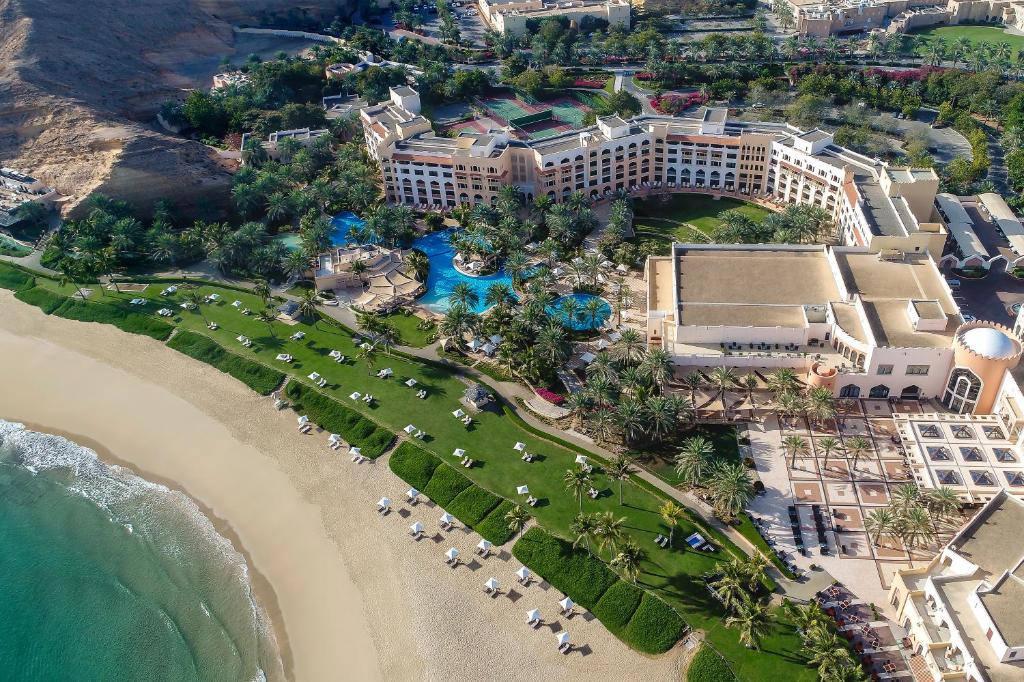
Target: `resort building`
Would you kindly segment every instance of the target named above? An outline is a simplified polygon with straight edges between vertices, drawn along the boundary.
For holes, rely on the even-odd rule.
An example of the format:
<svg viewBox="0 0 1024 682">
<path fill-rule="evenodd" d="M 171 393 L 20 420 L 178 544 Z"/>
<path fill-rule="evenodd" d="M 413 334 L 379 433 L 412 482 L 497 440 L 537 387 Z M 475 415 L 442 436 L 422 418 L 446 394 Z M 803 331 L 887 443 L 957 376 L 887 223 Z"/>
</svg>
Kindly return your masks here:
<svg viewBox="0 0 1024 682">
<path fill-rule="evenodd" d="M 419 98 L 410 87 L 394 88 L 390 102 L 362 110 L 361 117 L 370 154 L 379 161 L 388 202 L 443 209 L 465 204 L 495 204 L 502 185 L 519 185 L 528 201 L 542 194 L 559 201 L 580 190 L 597 200 L 621 190 L 645 194 L 688 192 L 731 197 L 773 205 L 809 204 L 821 207 L 833 217 L 844 243 L 880 250 L 893 249 L 942 255 L 947 233 L 934 204 L 939 179 L 932 169 L 895 168 L 835 145 L 831 135 L 819 130 L 804 131 L 785 124 L 740 122 L 728 119 L 726 109 L 706 108 L 689 117 L 639 116 L 627 121 L 615 116 L 598 119 L 596 125 L 539 139 L 517 139 L 511 129 L 444 137 L 433 135 L 428 121 L 419 114 Z"/>
<path fill-rule="evenodd" d="M 423 284 L 404 273 L 406 266 L 403 251 L 372 245 L 363 245 L 337 248 L 318 256 L 314 272 L 315 289 L 319 292 L 330 290 L 358 289 L 363 292 L 351 303 L 367 310 L 388 310 L 411 301 L 422 292 Z"/>
<path fill-rule="evenodd" d="M 270 158 L 275 160 L 279 158 L 278 145 L 282 140 L 289 139 L 294 140 L 304 147 L 308 146 L 320 137 L 329 135 L 330 131 L 326 129 L 311 130 L 307 128 L 279 131 L 271 133 L 266 141 L 261 143 Z M 244 151 L 249 140 L 254 138 L 248 133 L 244 133 L 241 142 L 241 149 Z"/>
<path fill-rule="evenodd" d="M 627 0 L 565 0 L 553 2 L 544 2 L 544 0 L 479 0 L 480 15 L 495 32 L 521 36 L 528 32 L 528 22 L 541 20 L 554 17 L 564 17 L 577 26 L 585 24 L 588 19 L 604 21 L 610 26 L 618 26 L 629 29 L 631 6 Z"/>
<path fill-rule="evenodd" d="M 232 71 L 215 74 L 213 80 L 212 91 L 226 89 L 233 86 L 240 86 L 250 82 L 250 77 L 246 73 L 239 71 Z"/>
<path fill-rule="evenodd" d="M 1024 677 L 1024 628 L 1024 546 L 1020 541 L 1020 530 L 1024 525 L 1024 502 L 1004 493 L 997 493 L 927 566 L 898 570 L 889 591 L 890 602 L 896 609 L 898 622 L 907 632 L 913 652 L 911 666 L 917 680 L 962 680 L 966 682 L 1020 682 Z"/>
<path fill-rule="evenodd" d="M 53 206 L 59 197 L 58 192 L 37 179 L 25 173 L 9 168 L 0 168 L 0 227 L 7 227 L 15 224 L 19 219 L 17 212 L 20 206 L 27 203 L 39 203 L 49 208 Z"/>
</svg>

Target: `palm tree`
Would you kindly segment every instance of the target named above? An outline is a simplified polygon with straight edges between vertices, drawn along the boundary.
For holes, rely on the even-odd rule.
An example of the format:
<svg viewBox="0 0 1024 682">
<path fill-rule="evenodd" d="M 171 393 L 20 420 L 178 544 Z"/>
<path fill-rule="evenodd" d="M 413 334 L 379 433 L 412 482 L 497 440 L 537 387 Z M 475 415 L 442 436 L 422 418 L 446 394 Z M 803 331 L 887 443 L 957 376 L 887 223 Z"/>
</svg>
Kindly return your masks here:
<svg viewBox="0 0 1024 682">
<path fill-rule="evenodd" d="M 942 486 L 929 490 L 923 497 L 925 507 L 933 516 L 933 531 L 938 535 L 938 523 L 948 521 L 958 517 L 962 502 L 956 492 L 947 486 Z"/>
<path fill-rule="evenodd" d="M 466 334 L 472 332 L 477 326 L 479 319 L 477 315 L 469 310 L 466 305 L 458 303 L 450 306 L 439 326 L 440 333 L 453 339 L 456 345 L 461 349 L 464 345 L 464 338 Z"/>
<path fill-rule="evenodd" d="M 694 371 L 687 374 L 683 379 L 683 384 L 689 391 L 690 403 L 696 406 L 696 391 L 704 385 L 704 378 L 699 371 Z"/>
<path fill-rule="evenodd" d="M 750 600 L 749 592 L 741 571 L 737 570 L 737 566 L 731 566 L 731 562 L 722 567 L 722 576 L 709 584 L 710 587 L 726 609 L 732 612 L 737 612 L 741 604 Z"/>
<path fill-rule="evenodd" d="M 808 443 L 803 437 L 796 435 L 791 435 L 783 438 L 783 446 L 786 452 L 790 454 L 790 468 L 794 469 L 797 457 L 808 453 L 809 449 Z"/>
<path fill-rule="evenodd" d="M 912 483 L 905 483 L 896 487 L 892 492 L 892 505 L 899 514 L 919 505 L 920 493 L 919 487 Z"/>
<path fill-rule="evenodd" d="M 190 289 L 183 293 L 186 302 L 194 306 L 196 310 L 205 324 L 209 324 L 202 311 L 202 305 L 205 301 L 204 297 L 199 292 L 197 289 Z"/>
<path fill-rule="evenodd" d="M 606 352 L 601 352 L 596 355 L 594 360 L 587 366 L 586 371 L 588 378 L 592 380 L 596 378 L 603 379 L 608 382 L 614 383 L 618 383 L 618 374 L 612 357 Z"/>
<path fill-rule="evenodd" d="M 889 508 L 882 507 L 874 510 L 865 517 L 864 522 L 865 528 L 869 534 L 873 535 L 873 544 L 878 547 L 880 539 L 883 535 L 890 536 L 897 534 L 898 524 L 898 519 Z"/>
<path fill-rule="evenodd" d="M 473 309 L 479 302 L 479 294 L 467 282 L 459 282 L 453 288 L 449 296 L 449 300 L 451 304 L 460 304 Z"/>
<path fill-rule="evenodd" d="M 870 441 L 866 438 L 862 436 L 854 436 L 846 441 L 846 451 L 853 459 L 851 466 L 851 475 L 856 468 L 858 462 L 861 457 L 871 452 L 872 447 Z"/>
<path fill-rule="evenodd" d="M 769 562 L 764 555 L 758 552 L 754 554 L 745 563 L 749 588 L 753 591 L 755 591 L 765 584 L 768 579 L 768 570 Z"/>
<path fill-rule="evenodd" d="M 901 538 L 908 547 L 916 547 L 920 543 L 930 542 L 935 536 L 931 519 L 927 510 L 921 507 L 914 506 L 902 512 L 899 526 Z"/>
<path fill-rule="evenodd" d="M 692 486 L 701 485 L 711 469 L 714 453 L 714 448 L 711 442 L 703 436 L 694 436 L 686 441 L 675 458 L 675 471 L 685 485 Z"/>
<path fill-rule="evenodd" d="M 581 468 L 567 470 L 563 476 L 563 481 L 567 490 L 571 492 L 577 497 L 579 505 L 580 512 L 582 512 L 582 499 L 591 486 L 592 479 L 590 473 Z"/>
<path fill-rule="evenodd" d="M 263 305 L 265 308 L 267 306 L 271 295 L 271 292 L 269 284 L 266 280 L 256 280 L 252 290 L 255 295 L 260 298 Z"/>
<path fill-rule="evenodd" d="M 835 417 L 837 413 L 835 398 L 832 390 L 826 387 L 815 387 L 809 392 L 808 401 L 808 408 L 811 417 L 819 424 Z"/>
<path fill-rule="evenodd" d="M 645 411 L 642 404 L 632 399 L 627 399 L 620 402 L 615 413 L 617 421 L 625 442 L 635 442 L 643 432 L 646 427 Z"/>
<path fill-rule="evenodd" d="M 754 495 L 753 483 L 747 470 L 739 463 L 721 463 L 712 472 L 708 486 L 708 490 L 712 498 L 714 508 L 717 514 L 727 520 L 731 520 L 739 514 Z"/>
<path fill-rule="evenodd" d="M 602 408 L 597 410 L 592 414 L 590 422 L 596 441 L 600 444 L 606 441 L 612 435 L 616 420 L 614 413 L 610 409 Z"/>
<path fill-rule="evenodd" d="M 272 337 L 276 339 L 276 335 L 274 331 L 273 322 L 277 319 L 270 308 L 265 308 L 257 313 L 257 319 L 266 324 Z"/>
<path fill-rule="evenodd" d="M 817 445 L 822 451 L 824 455 L 824 468 L 828 469 L 828 462 L 829 458 L 832 453 L 841 449 L 842 445 L 841 441 L 837 438 L 830 436 L 826 436 L 817 441 Z"/>
<path fill-rule="evenodd" d="M 726 627 L 736 627 L 739 631 L 739 641 L 747 647 L 759 650 L 762 638 L 770 632 L 770 616 L 767 607 L 752 600 L 747 600 L 739 605 L 736 615 L 726 618 L 725 623 Z"/>
<path fill-rule="evenodd" d="M 613 553 L 623 535 L 623 526 L 625 522 L 625 518 L 616 518 L 610 510 L 596 516 L 594 535 L 597 540 L 600 551 L 608 545 Z"/>
<path fill-rule="evenodd" d="M 521 534 L 530 518 L 529 514 L 521 505 L 515 505 L 505 514 L 505 519 L 508 525 L 509 530 L 516 534 Z"/>
<path fill-rule="evenodd" d="M 712 370 L 709 376 L 712 384 L 719 389 L 719 398 L 723 405 L 723 409 L 727 414 L 728 408 L 726 397 L 728 389 L 734 387 L 737 383 L 738 377 L 733 369 L 725 366 L 721 366 Z"/>
<path fill-rule="evenodd" d="M 406 263 L 412 270 L 417 281 L 424 282 L 428 277 L 430 269 L 430 263 L 429 259 L 422 251 L 416 250 L 412 250 L 405 258 Z"/>
<path fill-rule="evenodd" d="M 586 391 L 578 391 L 567 396 L 563 407 L 568 410 L 573 420 L 573 429 L 578 429 L 585 413 L 592 405 L 591 397 Z"/>
<path fill-rule="evenodd" d="M 815 627 L 827 627 L 830 618 L 817 601 L 811 601 L 804 604 L 784 600 L 784 608 L 788 617 L 805 641 Z"/>
<path fill-rule="evenodd" d="M 754 405 L 753 392 L 758 388 L 759 382 L 757 378 L 754 374 L 746 374 L 738 380 L 737 384 L 746 391 L 747 400 L 751 405 L 752 409 Z"/>
<path fill-rule="evenodd" d="M 575 536 L 573 543 L 574 548 L 578 547 L 581 543 L 585 544 L 589 555 L 592 555 L 591 548 L 591 539 L 595 537 L 597 525 L 597 520 L 595 515 L 591 515 L 579 513 L 573 520 L 570 526 L 570 530 Z"/>
<path fill-rule="evenodd" d="M 645 372 L 656 386 L 660 389 L 673 377 L 673 366 L 671 353 L 661 348 L 654 348 L 649 351 L 642 361 L 641 366 Z"/>
<path fill-rule="evenodd" d="M 629 479 L 633 472 L 633 462 L 632 458 L 624 454 L 619 454 L 609 467 L 606 472 L 609 478 L 618 482 L 620 506 L 623 504 L 623 482 Z"/>
<path fill-rule="evenodd" d="M 365 362 L 368 370 L 368 374 L 372 376 L 373 372 L 373 367 L 376 361 L 377 355 L 377 348 L 375 344 L 365 346 L 359 355 Z"/>
<path fill-rule="evenodd" d="M 686 517 L 686 509 L 672 500 L 667 500 L 659 509 L 659 514 L 668 526 L 670 531 L 669 542 L 669 546 L 671 546 L 675 528 L 677 527 L 680 521 Z"/>
<path fill-rule="evenodd" d="M 299 293 L 298 310 L 301 316 L 305 319 L 313 319 L 315 323 L 318 313 L 317 308 L 318 302 L 316 292 L 311 289 L 304 289 Z"/>
<path fill-rule="evenodd" d="M 645 342 L 642 336 L 638 330 L 632 328 L 628 328 L 621 333 L 621 337 L 613 346 L 613 356 L 620 361 L 627 365 L 635 364 L 641 360 L 644 356 L 645 350 Z"/>
<path fill-rule="evenodd" d="M 580 313 L 588 322 L 589 329 L 597 329 L 599 319 L 604 312 L 606 304 L 601 298 L 594 297 L 587 299 L 583 305 Z"/>
<path fill-rule="evenodd" d="M 767 380 L 768 388 L 777 396 L 783 393 L 794 391 L 799 387 L 799 381 L 796 374 L 792 369 L 786 368 L 780 368 L 768 375 Z"/>
<path fill-rule="evenodd" d="M 645 553 L 636 543 L 628 538 L 622 545 L 614 558 L 610 561 L 610 565 L 621 570 L 624 575 L 634 584 L 636 584 L 640 569 L 640 563 L 645 557 Z"/>
</svg>

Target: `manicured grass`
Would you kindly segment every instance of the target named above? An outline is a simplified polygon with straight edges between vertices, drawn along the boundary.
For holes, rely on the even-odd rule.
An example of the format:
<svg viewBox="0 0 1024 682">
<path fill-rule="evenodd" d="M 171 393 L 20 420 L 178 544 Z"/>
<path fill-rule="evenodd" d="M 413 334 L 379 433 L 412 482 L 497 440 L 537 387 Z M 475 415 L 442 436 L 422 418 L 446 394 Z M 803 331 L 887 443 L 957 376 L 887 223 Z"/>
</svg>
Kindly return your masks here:
<svg viewBox="0 0 1024 682">
<path fill-rule="evenodd" d="M 424 347 L 432 343 L 429 337 L 437 335 L 436 328 L 429 330 L 424 330 L 416 328 L 424 320 L 416 315 L 407 315 L 401 312 L 397 312 L 385 317 L 386 322 L 393 326 L 399 332 L 401 339 L 399 344 L 419 348 Z"/>
<path fill-rule="evenodd" d="M 0 263 L 0 288 L 16 291 L 20 289 L 34 287 L 35 280 L 33 276 L 17 268 L 4 263 Z"/>
<path fill-rule="evenodd" d="M 920 40 L 918 44 L 918 54 L 926 55 L 928 44 L 940 36 L 945 42 L 947 49 L 951 48 L 956 40 L 966 37 L 972 44 L 988 43 L 992 45 L 1004 42 L 1009 43 L 1014 52 L 1020 49 L 1024 49 L 1024 36 L 1015 35 L 1006 31 L 1000 26 L 982 26 L 959 25 L 932 27 L 912 32 L 911 35 Z"/>
<path fill-rule="evenodd" d="M 480 412 L 469 430 L 451 415 L 466 385 L 452 371 L 438 364 L 379 352 L 369 368 L 352 340 L 353 332 L 327 320 L 287 325 L 276 321 L 270 326 L 230 306 L 233 299 L 253 310 L 262 309 L 261 301 L 251 293 L 209 284 L 193 285 L 200 294 L 220 293 L 222 300 L 195 311 L 179 310 L 187 286 L 183 285 L 174 295 L 162 296 L 160 292 L 170 281 L 155 283 L 142 292 L 104 292 L 107 299 L 147 298 L 149 303 L 136 309 L 151 315 L 164 306 L 180 311 L 172 320 L 180 330 L 195 331 L 244 358 L 281 370 L 294 379 L 290 384 L 308 387 L 305 377 L 315 370 L 329 381 L 327 388 L 309 393 L 329 397 L 331 405 L 344 406 L 352 413 L 373 419 L 388 440 L 410 422 L 429 435 L 416 445 L 447 462 L 453 449 L 462 446 L 478 465 L 460 472 L 476 484 L 500 496 L 514 498 L 516 486 L 526 484 L 541 503 L 529 510 L 543 529 L 563 538 L 571 538 L 570 524 L 579 511 L 577 500 L 564 487 L 562 477 L 582 448 L 538 432 L 503 407 Z M 799 641 L 790 626 L 776 626 L 766 638 L 763 652 L 753 652 L 740 645 L 735 631 L 722 627 L 724 615 L 718 603 L 709 597 L 699 577 L 740 551 L 691 516 L 679 524 L 674 534 L 681 538 L 696 530 L 724 548 L 712 556 L 685 548 L 661 549 L 653 539 L 668 532 L 657 511 L 667 498 L 652 486 L 638 480 L 625 484 L 623 504 L 618 503 L 617 485 L 598 469 L 592 483 L 602 494 L 597 500 L 584 499 L 583 512 L 610 512 L 622 519 L 629 535 L 648 555 L 641 565 L 640 585 L 666 601 L 693 627 L 705 630 L 709 641 L 726 656 L 744 681 L 771 678 L 810 682 L 816 674 L 798 659 Z M 36 286 L 66 296 L 75 289 L 38 276 Z M 519 440 L 540 457 L 529 465 L 511 448 Z M 371 392 L 377 399 L 372 407 L 347 398 L 352 391 Z M 415 390 L 403 385 L 411 377 L 429 393 L 426 400 L 415 399 Z M 383 367 L 393 368 L 394 377 L 385 381 L 372 376 Z M 350 358 L 348 363 L 337 363 L 328 356 L 334 348 Z M 284 351 L 295 357 L 290 366 L 277 363 L 275 356 Z M 252 348 L 244 348 L 234 339 L 243 334 L 254 341 Z M 301 342 L 288 339 L 296 330 L 306 333 Z M 205 323 L 215 321 L 220 328 L 211 332 Z M 316 422 L 303 394 L 302 405 Z"/>
<path fill-rule="evenodd" d="M 0 234 L 0 255 L 19 257 L 27 255 L 31 252 L 31 248 L 27 247 L 3 234 Z"/>
<path fill-rule="evenodd" d="M 662 653 L 672 647 L 685 630 L 686 624 L 674 609 L 650 592 L 644 591 L 622 581 L 607 565 L 584 550 L 574 549 L 570 543 L 555 537 L 538 528 L 531 528 L 513 547 L 514 556 L 582 606 L 589 609 L 614 633 L 633 648 L 646 653 Z"/>
<path fill-rule="evenodd" d="M 673 194 L 664 199 L 657 197 L 639 200 L 634 203 L 635 229 L 663 234 L 677 241 L 691 241 L 692 233 L 681 223 L 689 223 L 709 236 L 722 222 L 716 217 L 722 212 L 728 210 L 737 210 L 757 221 L 762 220 L 772 212 L 758 205 L 728 198 L 723 198 L 716 200 L 709 196 L 696 194 Z M 655 218 L 660 220 L 644 220 L 648 218 Z"/>
<path fill-rule="evenodd" d="M 434 472 L 442 463 L 438 458 L 408 442 L 403 442 L 398 446 L 389 459 L 389 468 L 398 476 L 415 488 L 424 492 L 430 482 Z M 449 500 L 454 498 L 453 494 Z M 441 504 L 438 500 L 434 501 Z"/>
<path fill-rule="evenodd" d="M 436 467 L 426 483 L 421 489 L 424 494 L 439 505 L 445 508 L 461 493 L 472 485 L 471 481 L 451 466 L 446 465 Z"/>
<path fill-rule="evenodd" d="M 346 441 L 352 445 L 360 448 L 363 455 L 370 458 L 377 458 L 394 442 L 394 434 L 377 423 L 311 387 L 292 379 L 286 384 L 285 393 L 293 402 L 296 412 L 308 416 L 310 420 L 329 433 L 337 433 Z"/>
<path fill-rule="evenodd" d="M 514 532 L 510 527 L 506 515 L 517 505 L 509 500 L 503 500 L 479 523 L 475 525 L 474 530 L 496 545 L 503 545 L 513 538 Z"/>
<path fill-rule="evenodd" d="M 157 340 L 166 340 L 171 334 L 173 327 L 163 320 L 129 310 L 123 301 L 114 302 L 86 301 L 69 298 L 60 307 L 53 311 L 53 315 L 84 322 L 97 322 L 113 325 L 126 332 L 148 336 Z"/>
<path fill-rule="evenodd" d="M 687 671 L 687 682 L 734 682 L 736 678 L 722 657 L 713 649 L 707 645 L 703 645 L 692 660 Z"/>
<path fill-rule="evenodd" d="M 486 516 L 500 504 L 501 498 L 478 486 L 471 486 L 460 493 L 447 505 L 446 509 L 468 525 L 474 527 L 481 523 Z"/>
<path fill-rule="evenodd" d="M 46 314 L 51 314 L 64 305 L 67 301 L 67 297 L 47 289 L 36 286 L 29 288 L 24 288 L 16 291 L 15 296 L 18 300 L 40 308 Z"/>
<path fill-rule="evenodd" d="M 279 386 L 284 379 L 283 373 L 227 351 L 215 342 L 200 334 L 188 331 L 179 331 L 166 345 L 182 353 L 211 365 L 239 380 L 261 395 L 268 395 Z"/>
<path fill-rule="evenodd" d="M 714 424 L 697 424 L 692 428 L 682 433 L 676 445 L 681 447 L 684 442 L 690 438 L 698 436 L 704 437 L 712 443 L 715 453 L 715 460 L 733 463 L 739 461 L 739 451 L 735 427 L 730 425 Z M 682 481 L 675 471 L 675 465 L 673 459 L 678 453 L 678 447 L 672 447 L 644 458 L 644 453 L 634 453 L 652 473 L 674 486 L 680 485 Z"/>
</svg>

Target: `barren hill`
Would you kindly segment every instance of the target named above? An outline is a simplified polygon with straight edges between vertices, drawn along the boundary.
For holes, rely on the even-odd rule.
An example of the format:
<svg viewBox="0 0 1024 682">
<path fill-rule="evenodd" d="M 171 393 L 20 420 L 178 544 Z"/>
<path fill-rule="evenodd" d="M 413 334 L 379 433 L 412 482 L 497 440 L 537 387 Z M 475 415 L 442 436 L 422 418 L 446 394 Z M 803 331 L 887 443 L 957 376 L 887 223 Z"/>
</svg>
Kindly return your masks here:
<svg viewBox="0 0 1024 682">
<path fill-rule="evenodd" d="M 208 147 L 165 134 L 153 123 L 160 103 L 189 87 L 209 87 L 208 74 L 189 66 L 216 64 L 222 56 L 237 57 L 231 24 L 252 21 L 257 12 L 295 6 L 284 0 L 94 0 L 86 3 L 63 0 L 0 0 L 0 163 L 29 171 L 70 197 L 69 209 L 95 190 L 130 200 L 142 207 L 167 196 L 184 209 L 206 208 L 224 199 L 229 176 L 226 167 Z M 313 0 L 304 6 L 332 14 L 340 3 L 335 0 Z"/>
</svg>

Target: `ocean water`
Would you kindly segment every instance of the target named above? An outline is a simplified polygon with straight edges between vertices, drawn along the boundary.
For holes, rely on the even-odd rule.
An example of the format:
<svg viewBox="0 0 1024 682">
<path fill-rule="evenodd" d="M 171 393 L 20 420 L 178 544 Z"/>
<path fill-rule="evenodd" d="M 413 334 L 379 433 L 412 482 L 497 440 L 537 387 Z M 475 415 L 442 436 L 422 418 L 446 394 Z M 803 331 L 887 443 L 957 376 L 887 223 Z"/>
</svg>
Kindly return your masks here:
<svg viewBox="0 0 1024 682">
<path fill-rule="evenodd" d="M 0 421 L 0 678 L 9 681 L 81 680 L 220 681 L 282 680 L 281 659 L 265 616 L 254 599 L 245 561 L 187 496 L 144 480 L 123 469 L 100 462 L 95 453 L 61 437 L 27 431 L 21 425 Z"/>
</svg>

